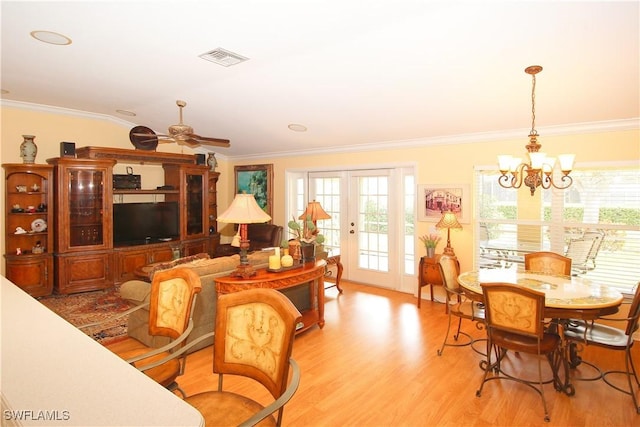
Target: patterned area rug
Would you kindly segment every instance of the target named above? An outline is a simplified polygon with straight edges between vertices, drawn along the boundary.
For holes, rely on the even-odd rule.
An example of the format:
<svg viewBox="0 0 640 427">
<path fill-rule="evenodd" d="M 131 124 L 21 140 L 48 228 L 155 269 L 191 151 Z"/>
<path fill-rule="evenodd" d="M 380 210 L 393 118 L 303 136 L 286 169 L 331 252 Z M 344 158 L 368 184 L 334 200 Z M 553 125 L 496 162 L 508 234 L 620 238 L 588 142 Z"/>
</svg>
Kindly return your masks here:
<svg viewBox="0 0 640 427">
<path fill-rule="evenodd" d="M 39 298 L 41 303 L 75 326 L 78 326 L 100 321 L 104 321 L 132 307 L 128 302 L 119 297 L 119 288 L 115 287 L 107 290 L 81 293 L 68 295 L 55 295 Z M 114 342 L 125 337 L 127 332 L 127 315 L 120 318 L 106 322 L 100 327 L 84 331 L 92 338 L 104 345 Z"/>
</svg>

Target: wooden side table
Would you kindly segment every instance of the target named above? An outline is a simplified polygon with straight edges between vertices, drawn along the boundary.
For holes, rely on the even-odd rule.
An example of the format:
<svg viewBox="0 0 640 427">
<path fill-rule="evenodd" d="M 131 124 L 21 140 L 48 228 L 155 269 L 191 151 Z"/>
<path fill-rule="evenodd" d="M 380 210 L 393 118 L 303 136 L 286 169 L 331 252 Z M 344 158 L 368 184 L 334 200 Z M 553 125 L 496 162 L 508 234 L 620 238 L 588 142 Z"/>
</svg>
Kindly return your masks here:
<svg viewBox="0 0 640 427">
<path fill-rule="evenodd" d="M 335 279 L 335 283 L 332 285 L 324 287 L 328 289 L 335 286 L 341 294 L 343 291 L 340 285 L 340 281 L 342 276 L 343 270 L 343 266 L 340 259 L 340 255 L 336 255 L 332 256 L 326 258 L 327 267 L 331 265 L 335 265 L 337 269 Z M 325 273 L 325 278 L 330 276 L 326 273 L 331 273 L 327 271 Z"/>
<path fill-rule="evenodd" d="M 300 267 L 280 272 L 270 272 L 265 269 L 258 269 L 255 275 L 248 278 L 226 276 L 215 278 L 215 284 L 218 295 L 231 293 L 253 288 L 267 288 L 279 290 L 294 303 L 302 315 L 302 320 L 297 328 L 297 334 L 317 324 L 321 329 L 324 325 L 324 278 L 326 263 L 323 259 L 315 262 L 307 263 Z"/>
<path fill-rule="evenodd" d="M 444 285 L 438 265 L 441 255 L 439 253 L 433 257 L 427 257 L 425 256 L 420 259 L 419 267 L 418 288 L 418 296 L 417 307 L 421 308 L 421 299 L 422 287 L 426 286 L 430 286 L 430 298 L 432 302 L 434 301 L 433 288 L 435 286 L 442 286 Z M 445 307 L 445 308 L 448 313 L 448 307 Z"/>
</svg>

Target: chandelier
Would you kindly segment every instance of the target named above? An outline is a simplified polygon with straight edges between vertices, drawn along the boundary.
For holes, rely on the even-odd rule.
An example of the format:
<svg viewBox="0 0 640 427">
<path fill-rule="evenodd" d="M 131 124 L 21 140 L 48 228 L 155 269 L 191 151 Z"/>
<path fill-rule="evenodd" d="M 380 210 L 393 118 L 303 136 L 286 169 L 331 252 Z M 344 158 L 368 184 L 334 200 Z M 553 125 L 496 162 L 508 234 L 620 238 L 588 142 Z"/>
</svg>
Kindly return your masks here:
<svg viewBox="0 0 640 427">
<path fill-rule="evenodd" d="M 558 156 L 560 167 L 562 174 L 560 182 L 552 175 L 556 159 L 552 157 L 547 157 L 545 153 L 539 152 L 541 145 L 537 142 L 538 134 L 535 128 L 535 97 L 536 75 L 542 71 L 542 67 L 535 65 L 526 68 L 525 72 L 532 76 L 532 126 L 529 136 L 529 142 L 526 146 L 528 157 L 528 162 L 523 162 L 522 158 L 505 155 L 498 155 L 499 168 L 501 175 L 498 180 L 499 184 L 505 188 L 519 188 L 523 185 L 529 187 L 532 197 L 537 187 L 548 189 L 552 186 L 558 189 L 566 189 L 572 184 L 573 180 L 569 175 L 572 170 L 575 154 L 563 154 Z"/>
</svg>

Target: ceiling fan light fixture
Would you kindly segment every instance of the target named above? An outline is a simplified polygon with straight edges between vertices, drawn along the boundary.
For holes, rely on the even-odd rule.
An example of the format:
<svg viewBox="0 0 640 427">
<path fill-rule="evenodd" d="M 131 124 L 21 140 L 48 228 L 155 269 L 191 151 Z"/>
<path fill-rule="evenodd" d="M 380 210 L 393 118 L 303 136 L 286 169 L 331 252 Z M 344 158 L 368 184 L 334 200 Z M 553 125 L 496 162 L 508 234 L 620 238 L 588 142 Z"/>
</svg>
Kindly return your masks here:
<svg viewBox="0 0 640 427">
<path fill-rule="evenodd" d="M 243 56 L 232 52 L 222 48 L 217 48 L 210 51 L 199 55 L 199 57 L 208 61 L 213 62 L 219 65 L 226 67 L 232 66 L 248 60 L 249 58 Z"/>
</svg>

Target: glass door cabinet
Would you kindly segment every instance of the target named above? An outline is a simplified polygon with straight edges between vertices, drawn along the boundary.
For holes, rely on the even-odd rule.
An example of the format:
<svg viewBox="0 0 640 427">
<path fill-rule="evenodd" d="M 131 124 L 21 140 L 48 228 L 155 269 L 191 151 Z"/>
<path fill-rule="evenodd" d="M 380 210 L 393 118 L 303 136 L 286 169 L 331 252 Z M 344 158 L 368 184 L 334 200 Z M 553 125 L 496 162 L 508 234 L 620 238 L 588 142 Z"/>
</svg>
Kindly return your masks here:
<svg viewBox="0 0 640 427">
<path fill-rule="evenodd" d="M 179 202 L 181 218 L 180 222 L 182 247 L 183 255 L 185 256 L 209 252 L 210 243 L 208 238 L 209 232 L 208 209 L 209 203 L 208 180 L 208 167 L 200 165 L 163 164 L 165 172 L 165 184 L 180 190 L 178 194 L 167 194 L 166 200 Z"/>
<path fill-rule="evenodd" d="M 54 261 L 56 268 L 56 289 L 61 293 L 68 293 L 108 288 L 113 284 L 112 261 L 112 197 L 112 168 L 116 161 L 108 160 L 101 161 L 67 158 L 48 159 L 48 162 L 55 165 L 56 195 L 56 213 L 57 229 L 66 231 L 57 235 Z"/>
</svg>

